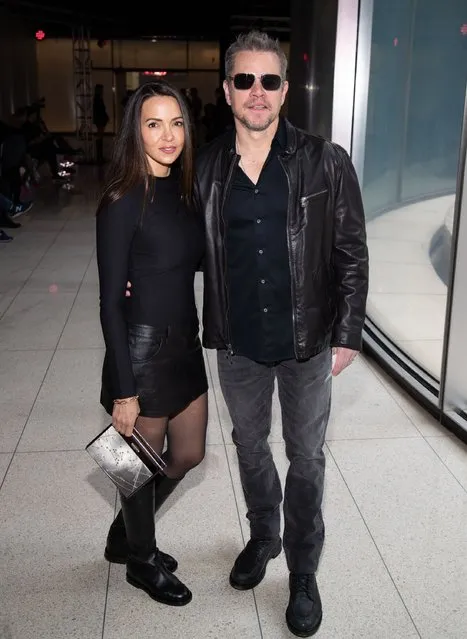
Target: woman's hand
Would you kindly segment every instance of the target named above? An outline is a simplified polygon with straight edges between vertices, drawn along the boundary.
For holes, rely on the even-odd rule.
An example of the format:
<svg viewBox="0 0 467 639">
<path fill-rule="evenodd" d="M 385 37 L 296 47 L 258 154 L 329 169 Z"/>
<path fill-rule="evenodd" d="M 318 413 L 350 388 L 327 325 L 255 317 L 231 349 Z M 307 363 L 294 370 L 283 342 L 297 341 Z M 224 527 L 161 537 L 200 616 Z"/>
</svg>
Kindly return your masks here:
<svg viewBox="0 0 467 639">
<path fill-rule="evenodd" d="M 138 416 L 140 412 L 139 402 L 137 398 L 126 403 L 115 403 L 114 406 L 112 416 L 112 422 L 115 429 L 121 434 L 127 437 L 131 436 Z"/>
</svg>

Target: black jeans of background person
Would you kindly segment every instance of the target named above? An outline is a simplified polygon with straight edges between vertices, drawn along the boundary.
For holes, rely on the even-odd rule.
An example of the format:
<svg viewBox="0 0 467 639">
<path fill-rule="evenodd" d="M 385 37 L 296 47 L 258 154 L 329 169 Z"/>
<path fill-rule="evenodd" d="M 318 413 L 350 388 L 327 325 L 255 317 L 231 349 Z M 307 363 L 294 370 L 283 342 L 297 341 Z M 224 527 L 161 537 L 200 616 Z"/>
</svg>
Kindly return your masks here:
<svg viewBox="0 0 467 639">
<path fill-rule="evenodd" d="M 324 485 L 325 461 L 323 449 L 331 402 L 331 350 L 327 349 L 316 356 L 305 361 L 288 360 L 272 365 L 261 364 L 241 356 L 228 356 L 226 351 L 218 351 L 218 369 L 221 388 L 233 423 L 232 437 L 236 447 L 242 486 L 248 510 L 251 538 L 273 538 L 280 534 L 280 506 L 282 499 L 282 488 L 268 441 L 271 427 L 272 397 L 276 378 L 282 417 L 282 428 L 286 454 L 289 461 L 284 493 L 284 530 L 283 543 L 289 572 L 316 573 L 324 541 L 324 526 L 321 509 Z"/>
<path fill-rule="evenodd" d="M 21 167 L 25 167 L 27 162 L 27 147 L 25 137 L 20 133 L 13 132 L 8 134 L 2 142 L 1 155 L 0 161 L 2 166 L 0 171 L 2 178 L 0 187 L 3 194 L 13 201 L 15 205 L 20 204 L 21 190 L 23 183 L 23 179 L 20 172 Z"/>
<path fill-rule="evenodd" d="M 47 138 L 39 142 L 28 145 L 28 153 L 40 163 L 38 164 L 47 163 L 52 177 L 58 177 L 58 173 L 59 169 L 57 156 L 58 150 L 55 146 L 51 138 Z"/>
</svg>

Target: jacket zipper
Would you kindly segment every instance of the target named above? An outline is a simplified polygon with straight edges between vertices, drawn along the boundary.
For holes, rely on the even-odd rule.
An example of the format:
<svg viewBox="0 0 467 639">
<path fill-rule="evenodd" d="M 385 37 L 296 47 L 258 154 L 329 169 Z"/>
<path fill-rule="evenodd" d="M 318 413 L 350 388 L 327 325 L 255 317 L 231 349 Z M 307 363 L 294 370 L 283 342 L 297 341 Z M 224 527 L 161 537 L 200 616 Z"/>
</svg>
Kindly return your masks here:
<svg viewBox="0 0 467 639">
<path fill-rule="evenodd" d="M 292 258 L 292 254 L 290 234 L 290 203 L 288 203 L 287 218 L 287 227 L 286 231 L 287 235 L 287 241 L 289 257 L 289 268 L 291 280 L 291 291 L 292 311 L 293 333 L 295 357 L 298 359 L 296 344 L 296 314 L 295 307 L 296 309 L 295 301 L 296 297 L 295 286 L 295 282 L 291 264 Z M 277 157 L 286 175 L 288 184 L 289 194 L 289 199 L 291 195 L 291 189 L 290 176 L 288 170 L 284 164 L 280 155 Z"/>
<path fill-rule="evenodd" d="M 306 207 L 306 206 L 309 201 L 314 199 L 322 195 L 324 195 L 328 193 L 328 189 L 324 189 L 320 191 L 306 196 L 302 196 L 300 199 L 300 203 L 303 208 Z"/>
<path fill-rule="evenodd" d="M 230 310 L 227 280 L 227 253 L 225 244 L 226 226 L 224 215 L 224 211 L 227 195 L 230 190 L 231 183 L 233 172 L 239 161 L 240 157 L 238 154 L 234 154 L 234 158 L 230 165 L 222 200 L 221 209 L 221 215 L 224 231 L 222 240 L 224 256 L 224 285 L 226 304 L 225 318 L 228 344 L 227 342 L 227 355 L 230 360 L 234 354 L 231 337 L 229 319 L 229 308 Z"/>
</svg>

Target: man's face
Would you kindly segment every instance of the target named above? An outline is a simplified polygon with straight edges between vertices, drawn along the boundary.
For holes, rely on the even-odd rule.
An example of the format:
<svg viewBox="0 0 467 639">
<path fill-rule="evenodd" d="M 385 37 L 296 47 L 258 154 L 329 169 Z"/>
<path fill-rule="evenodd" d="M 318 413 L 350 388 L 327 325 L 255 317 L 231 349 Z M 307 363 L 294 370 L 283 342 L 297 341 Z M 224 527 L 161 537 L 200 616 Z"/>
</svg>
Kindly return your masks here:
<svg viewBox="0 0 467 639">
<path fill-rule="evenodd" d="M 235 56 L 232 77 L 225 80 L 223 84 L 227 103 L 231 106 L 234 117 L 248 129 L 252 131 L 264 131 L 278 118 L 288 90 L 288 81 L 280 81 L 279 86 L 271 90 L 276 84 L 273 76 L 280 76 L 280 61 L 276 54 L 269 52 L 244 51 L 239 53 Z M 233 79 L 239 74 L 249 74 L 249 77 L 239 76 L 237 80 Z M 262 76 L 266 89 L 261 81 Z M 241 87 L 236 89 L 235 83 Z M 252 83 L 251 87 L 243 88 Z"/>
</svg>

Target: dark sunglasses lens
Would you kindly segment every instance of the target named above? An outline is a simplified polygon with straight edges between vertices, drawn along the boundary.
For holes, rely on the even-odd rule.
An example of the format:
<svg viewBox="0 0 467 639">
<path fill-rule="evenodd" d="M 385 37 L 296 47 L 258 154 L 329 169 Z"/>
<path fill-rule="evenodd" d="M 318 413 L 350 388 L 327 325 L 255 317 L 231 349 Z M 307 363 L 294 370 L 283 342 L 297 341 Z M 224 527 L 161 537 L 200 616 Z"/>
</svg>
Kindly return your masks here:
<svg viewBox="0 0 467 639">
<path fill-rule="evenodd" d="M 279 89 L 281 85 L 281 76 L 274 74 L 266 74 L 262 76 L 262 84 L 263 88 L 267 91 L 275 91 Z"/>
<path fill-rule="evenodd" d="M 233 80 L 235 89 L 240 90 L 250 90 L 253 85 L 256 77 L 252 74 L 243 73 L 239 73 L 234 76 Z"/>
</svg>

